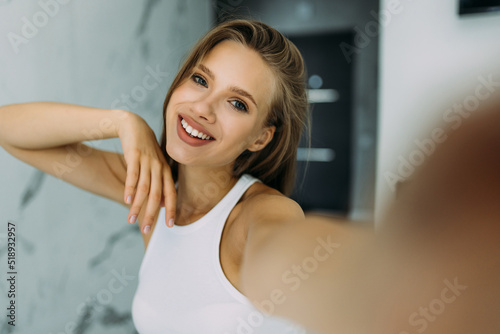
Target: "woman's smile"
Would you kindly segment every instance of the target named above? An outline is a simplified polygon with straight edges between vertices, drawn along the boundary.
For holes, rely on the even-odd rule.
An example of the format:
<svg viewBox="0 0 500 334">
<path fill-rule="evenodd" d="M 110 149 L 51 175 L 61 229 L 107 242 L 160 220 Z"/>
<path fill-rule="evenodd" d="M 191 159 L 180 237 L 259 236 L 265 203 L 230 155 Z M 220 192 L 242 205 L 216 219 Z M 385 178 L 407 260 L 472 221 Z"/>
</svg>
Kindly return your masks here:
<svg viewBox="0 0 500 334">
<path fill-rule="evenodd" d="M 183 116 L 179 115 L 177 122 L 177 133 L 180 139 L 189 145 L 197 147 L 205 145 L 215 141 L 215 138 L 204 128 L 195 122 L 187 116 Z"/>
<path fill-rule="evenodd" d="M 186 131 L 189 134 L 193 137 L 198 138 L 204 140 L 213 140 L 214 138 L 208 135 L 200 130 L 196 129 L 194 125 L 189 124 L 184 118 L 181 118 L 181 123 L 183 127 Z"/>
</svg>

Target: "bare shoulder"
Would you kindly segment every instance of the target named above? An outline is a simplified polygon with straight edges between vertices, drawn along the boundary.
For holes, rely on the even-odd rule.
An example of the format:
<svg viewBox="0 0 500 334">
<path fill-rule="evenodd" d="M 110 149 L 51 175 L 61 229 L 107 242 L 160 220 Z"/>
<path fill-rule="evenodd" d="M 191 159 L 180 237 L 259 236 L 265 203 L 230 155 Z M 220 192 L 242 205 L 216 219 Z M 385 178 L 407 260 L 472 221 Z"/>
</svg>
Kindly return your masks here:
<svg viewBox="0 0 500 334">
<path fill-rule="evenodd" d="M 292 199 L 286 196 L 277 190 L 266 185 L 260 182 L 255 182 L 248 190 L 241 199 L 241 207 L 240 216 L 244 219 L 261 220 L 272 221 L 286 219 L 295 219 L 304 218 L 304 214 L 302 209 L 299 204 Z"/>
<path fill-rule="evenodd" d="M 245 254 L 252 254 L 264 244 L 275 234 L 278 229 L 285 228 L 289 224 L 294 224 L 305 220 L 304 212 L 298 203 L 276 190 L 259 182 L 251 186 L 241 199 L 240 203 L 241 207 L 236 219 L 238 222 L 237 226 L 243 226 L 245 230 L 243 235 L 246 241 Z"/>
</svg>

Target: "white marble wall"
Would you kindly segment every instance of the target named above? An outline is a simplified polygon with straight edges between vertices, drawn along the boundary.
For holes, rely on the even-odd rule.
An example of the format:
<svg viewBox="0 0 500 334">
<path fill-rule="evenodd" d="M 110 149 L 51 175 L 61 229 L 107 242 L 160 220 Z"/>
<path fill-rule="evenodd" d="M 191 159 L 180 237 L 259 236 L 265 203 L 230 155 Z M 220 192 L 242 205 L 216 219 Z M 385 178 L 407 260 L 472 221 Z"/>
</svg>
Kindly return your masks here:
<svg viewBox="0 0 500 334">
<path fill-rule="evenodd" d="M 126 108 L 143 116 L 159 136 L 161 129 L 161 111 L 165 94 L 182 58 L 195 41 L 213 24 L 211 3 L 207 0 L 106 0 L 44 0 L 40 1 L 0 0 L 0 105 L 40 100 L 65 102 L 107 108 L 115 107 Z M 136 225 L 130 226 L 126 221 L 127 209 L 121 205 L 78 189 L 15 159 L 0 148 L 0 227 L 1 309 L 4 310 L 6 259 L 5 236 L 9 219 L 17 224 L 17 311 L 16 328 L 9 326 L 3 310 L 0 315 L 0 333 L 135 333 L 130 313 L 132 299 L 137 283 L 137 273 L 143 254 L 143 242 Z M 156 88 L 148 89 L 143 88 L 143 79 L 152 68 L 161 71 Z M 118 139 L 91 143 L 101 148 L 121 151 Z M 124 102 L 124 95 L 135 95 L 135 101 Z M 123 270 L 128 277 L 116 279 Z"/>
</svg>

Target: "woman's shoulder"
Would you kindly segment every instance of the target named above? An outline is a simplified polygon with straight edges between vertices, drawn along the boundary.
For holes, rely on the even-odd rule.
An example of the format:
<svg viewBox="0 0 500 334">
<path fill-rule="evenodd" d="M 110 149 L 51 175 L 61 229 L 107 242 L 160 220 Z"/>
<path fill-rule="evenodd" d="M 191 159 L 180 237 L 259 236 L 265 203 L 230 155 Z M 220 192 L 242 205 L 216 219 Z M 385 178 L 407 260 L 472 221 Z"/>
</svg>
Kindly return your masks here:
<svg viewBox="0 0 500 334">
<path fill-rule="evenodd" d="M 238 203 L 241 207 L 240 209 L 244 216 L 256 210 L 258 210 L 261 214 L 267 212 L 267 211 L 272 212 L 287 210 L 293 210 L 291 211 L 303 215 L 303 211 L 298 203 L 292 199 L 286 196 L 279 191 L 261 182 L 254 182 L 243 195 Z"/>
<path fill-rule="evenodd" d="M 288 198 L 277 190 L 265 184 L 258 179 L 248 174 L 245 174 L 252 178 L 256 180 L 247 190 L 240 199 L 240 203 L 247 203 L 253 200 L 262 198 L 268 196 L 278 196 Z"/>
</svg>

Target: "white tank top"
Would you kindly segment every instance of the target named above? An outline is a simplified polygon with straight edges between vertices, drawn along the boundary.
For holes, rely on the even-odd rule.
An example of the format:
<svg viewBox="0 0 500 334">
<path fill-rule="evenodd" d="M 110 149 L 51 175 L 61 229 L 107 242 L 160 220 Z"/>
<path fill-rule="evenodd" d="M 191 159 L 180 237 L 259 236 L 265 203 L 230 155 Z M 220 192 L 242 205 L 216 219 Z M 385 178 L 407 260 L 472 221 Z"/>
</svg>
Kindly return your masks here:
<svg viewBox="0 0 500 334">
<path fill-rule="evenodd" d="M 132 317 L 136 328 L 140 334 L 251 334 L 275 334 L 279 333 L 292 334 L 303 334 L 307 332 L 295 323 L 283 318 L 269 315 L 260 311 L 241 293 L 232 285 L 223 272 L 219 259 L 219 247 L 223 228 L 228 216 L 240 198 L 251 185 L 259 180 L 245 173 L 218 204 L 200 219 L 188 225 L 169 228 L 165 225 L 165 208 L 162 207 L 139 271 L 138 285 L 132 305 Z"/>
</svg>

